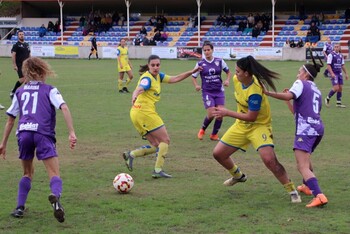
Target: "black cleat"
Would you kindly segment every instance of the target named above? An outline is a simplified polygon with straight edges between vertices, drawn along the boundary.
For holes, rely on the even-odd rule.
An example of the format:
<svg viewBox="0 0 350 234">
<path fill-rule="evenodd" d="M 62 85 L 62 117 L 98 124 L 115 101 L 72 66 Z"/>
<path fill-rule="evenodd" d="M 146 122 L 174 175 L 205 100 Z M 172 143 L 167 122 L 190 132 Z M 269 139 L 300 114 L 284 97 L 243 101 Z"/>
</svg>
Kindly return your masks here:
<svg viewBox="0 0 350 234">
<path fill-rule="evenodd" d="M 126 88 L 128 87 L 123 87 L 123 89 L 122 90 L 126 93 L 130 93 L 128 89 Z"/>
<path fill-rule="evenodd" d="M 21 206 L 17 208 L 11 213 L 11 217 L 12 216 L 16 218 L 23 218 L 24 214 L 24 210 L 25 210 L 24 206 Z"/>
<path fill-rule="evenodd" d="M 124 91 L 123 90 L 119 90 L 119 93 L 124 93 Z"/>
<path fill-rule="evenodd" d="M 58 222 L 63 223 L 65 220 L 64 214 L 65 216 L 64 210 L 62 206 L 59 201 L 59 200 L 54 194 L 50 194 L 48 198 L 52 206 L 54 211 L 54 215 Z"/>
</svg>

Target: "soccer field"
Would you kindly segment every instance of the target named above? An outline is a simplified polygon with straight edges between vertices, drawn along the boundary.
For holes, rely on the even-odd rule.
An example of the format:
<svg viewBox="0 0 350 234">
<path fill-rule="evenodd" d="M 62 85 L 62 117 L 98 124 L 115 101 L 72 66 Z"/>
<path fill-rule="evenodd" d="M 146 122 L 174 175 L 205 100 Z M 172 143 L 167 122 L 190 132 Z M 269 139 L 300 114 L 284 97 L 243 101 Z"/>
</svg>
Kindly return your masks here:
<svg viewBox="0 0 350 234">
<path fill-rule="evenodd" d="M 69 149 L 68 134 L 61 112 L 57 111 L 57 145 L 63 182 L 62 204 L 66 212 L 66 220 L 63 224 L 56 222 L 47 198 L 49 194 L 49 180 L 42 162 L 35 161 L 35 174 L 26 206 L 27 210 L 24 219 L 13 219 L 9 214 L 16 207 L 17 185 L 22 173 L 20 161 L 17 157 L 17 141 L 13 130 L 8 144 L 6 160 L 0 159 L 0 233 L 189 233 L 350 233 L 350 183 L 348 179 L 350 130 L 346 125 L 350 115 L 350 81 L 345 81 L 343 89 L 343 104 L 348 105 L 348 109 L 336 109 L 334 95 L 330 109 L 324 106 L 321 113 L 325 126 L 325 136 L 313 155 L 313 165 L 322 190 L 330 201 L 325 208 L 306 209 L 305 205 L 313 198 L 303 195 L 301 204 L 291 204 L 283 187 L 263 164 L 255 151 L 251 147 L 246 153 L 238 152 L 233 157 L 248 177 L 247 182 L 226 188 L 222 184 L 230 175 L 211 157 L 215 142 L 210 141 L 208 133 L 203 141 L 198 141 L 197 134 L 205 114 L 200 93 L 195 91 L 190 78 L 181 83 L 162 86 L 162 97 L 157 106 L 158 112 L 164 121 L 171 139 L 169 150 L 165 163 L 165 170 L 174 176 L 170 179 L 152 179 L 155 156 L 135 159 L 133 172 L 128 171 L 121 156 L 122 151 L 133 149 L 148 143 L 141 139 L 130 121 L 131 94 L 120 94 L 117 90 L 116 60 L 90 60 L 47 59 L 57 74 L 57 78 L 51 78 L 46 81 L 60 90 L 72 113 L 78 141 L 75 151 Z M 275 149 L 279 159 L 296 185 L 300 184 L 302 179 L 296 168 L 292 147 L 294 136 L 294 119 L 284 102 L 270 98 Z M 6 107 L 10 105 L 9 93 L 18 77 L 12 67 L 11 58 L 0 58 L 0 103 Z M 282 62 L 262 61 L 265 66 L 281 74 L 281 79 L 276 84 L 279 90 L 291 87 L 302 62 Z M 117 193 L 112 184 L 114 177 L 121 172 L 129 173 L 136 183 L 129 194 L 122 195 Z M 163 60 L 161 70 L 167 74 L 173 75 L 192 69 L 196 61 Z M 321 71 L 316 82 L 325 98 L 331 87 L 330 81 L 324 78 Z M 233 87 L 232 82 L 226 90 L 226 108 L 237 110 L 233 98 Z M 147 60 L 132 60 L 135 76 L 129 89 L 134 90 L 139 77 L 137 70 Z M 7 119 L 6 110 L 0 110 L 0 128 L 1 136 Z M 225 117 L 219 136 L 223 134 L 235 120 Z M 234 73 L 235 61 L 226 61 Z M 346 66 L 350 75 L 350 66 L 348 61 Z M 212 124 L 207 131 L 211 132 Z"/>
</svg>

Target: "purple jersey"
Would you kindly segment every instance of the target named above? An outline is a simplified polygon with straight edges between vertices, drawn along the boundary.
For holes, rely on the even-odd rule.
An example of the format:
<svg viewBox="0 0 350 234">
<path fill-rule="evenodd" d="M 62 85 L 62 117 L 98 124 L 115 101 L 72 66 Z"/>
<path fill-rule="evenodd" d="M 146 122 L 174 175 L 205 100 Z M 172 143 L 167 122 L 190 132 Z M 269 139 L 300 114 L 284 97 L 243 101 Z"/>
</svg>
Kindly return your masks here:
<svg viewBox="0 0 350 234">
<path fill-rule="evenodd" d="M 320 116 L 320 113 L 322 105 L 322 96 L 320 91 L 317 87 L 314 82 L 308 81 L 296 80 L 293 85 L 289 91 L 294 95 L 294 101 L 293 105 L 294 113 L 296 124 L 296 135 L 320 136 L 324 134 L 324 126 Z"/>
<path fill-rule="evenodd" d="M 328 55 L 333 51 L 333 47 L 332 43 L 325 43 L 324 48 L 323 46 L 323 51 Z"/>
<path fill-rule="evenodd" d="M 61 95 L 58 90 L 54 87 L 50 85 L 40 82 L 35 81 L 31 81 L 22 87 L 17 90 L 13 99 L 12 104 L 7 111 L 8 115 L 15 117 L 19 114 L 19 116 L 17 132 L 28 131 L 33 131 L 47 136 L 55 138 L 56 112 L 55 108 L 59 109 L 62 104 L 65 103 Z"/>
<path fill-rule="evenodd" d="M 224 90 L 221 77 L 222 70 L 227 73 L 229 69 L 227 65 L 223 59 L 219 58 L 213 58 L 213 60 L 211 61 L 207 61 L 204 57 L 201 61 L 197 62 L 196 67 L 200 66 L 204 69 L 202 71 L 192 74 L 192 78 L 197 78 L 199 74 L 200 74 L 202 82 L 201 83 L 202 88 L 203 92 L 223 92 Z"/>
<path fill-rule="evenodd" d="M 343 56 L 341 53 L 337 53 L 333 51 L 333 52 L 330 53 L 327 58 L 327 64 L 330 65 L 331 65 L 332 70 L 336 76 L 341 76 L 342 74 L 342 66 L 344 65 L 344 61 Z"/>
</svg>

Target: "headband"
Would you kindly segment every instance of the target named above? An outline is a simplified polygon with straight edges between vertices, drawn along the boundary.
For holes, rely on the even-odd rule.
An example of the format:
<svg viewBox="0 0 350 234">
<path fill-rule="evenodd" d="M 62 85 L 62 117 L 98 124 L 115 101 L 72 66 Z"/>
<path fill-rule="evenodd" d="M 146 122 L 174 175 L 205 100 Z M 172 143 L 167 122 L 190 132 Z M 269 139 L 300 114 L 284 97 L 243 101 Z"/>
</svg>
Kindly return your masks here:
<svg viewBox="0 0 350 234">
<path fill-rule="evenodd" d="M 309 71 L 304 64 L 303 67 L 309 75 L 313 78 L 315 78 Z"/>
</svg>

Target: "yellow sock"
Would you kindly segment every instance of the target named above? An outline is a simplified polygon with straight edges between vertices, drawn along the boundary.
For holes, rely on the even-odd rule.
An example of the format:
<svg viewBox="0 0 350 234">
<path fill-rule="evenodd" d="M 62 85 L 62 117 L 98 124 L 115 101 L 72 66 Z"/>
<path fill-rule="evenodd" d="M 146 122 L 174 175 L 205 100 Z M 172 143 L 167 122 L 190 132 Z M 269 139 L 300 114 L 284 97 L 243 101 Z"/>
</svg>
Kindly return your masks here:
<svg viewBox="0 0 350 234">
<path fill-rule="evenodd" d="M 122 90 L 123 86 L 123 80 L 118 79 L 118 90 Z"/>
<path fill-rule="evenodd" d="M 157 149 L 156 147 L 150 145 L 146 145 L 144 146 L 143 146 L 130 152 L 130 154 L 134 157 L 141 157 L 149 154 L 156 153 Z"/>
<path fill-rule="evenodd" d="M 125 86 L 128 86 L 131 81 L 131 79 L 129 78 L 127 78 Z"/>
<path fill-rule="evenodd" d="M 233 167 L 233 168 L 228 170 L 231 175 L 235 178 L 241 178 L 243 174 L 240 170 L 240 169 L 235 163 Z"/>
<path fill-rule="evenodd" d="M 290 193 L 296 191 L 296 190 L 295 186 L 293 182 L 288 182 L 290 183 L 284 184 L 284 187 L 288 193 Z"/>
<path fill-rule="evenodd" d="M 157 156 L 156 164 L 155 165 L 155 171 L 157 172 L 161 171 L 162 168 L 164 164 L 166 153 L 167 155 L 168 149 L 168 144 L 167 144 L 163 142 L 161 142 L 158 147 L 159 148 Z"/>
</svg>

